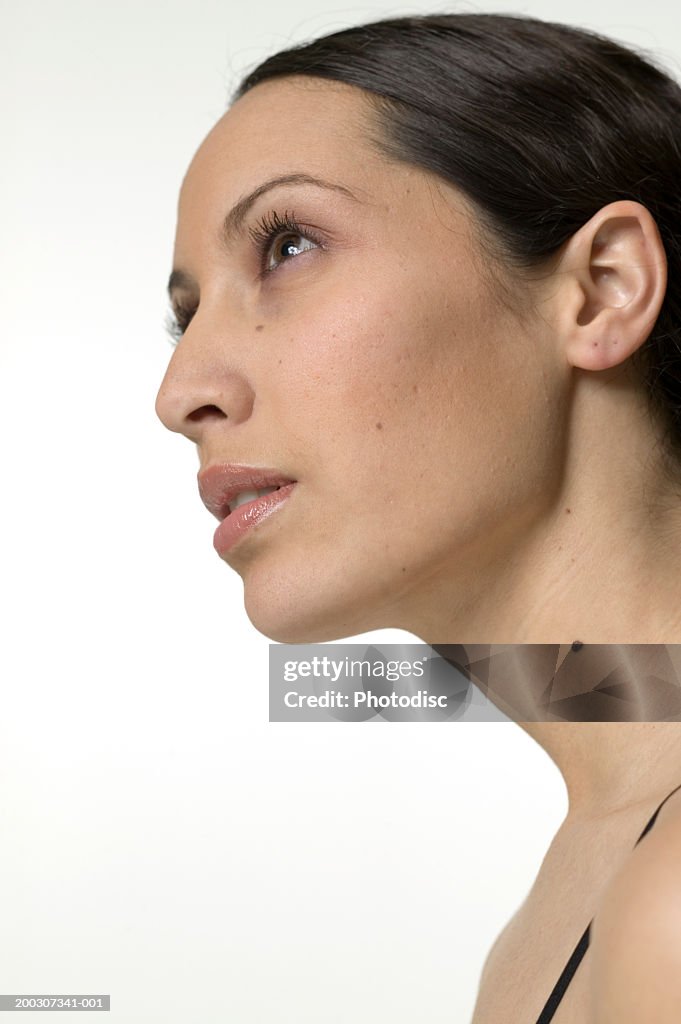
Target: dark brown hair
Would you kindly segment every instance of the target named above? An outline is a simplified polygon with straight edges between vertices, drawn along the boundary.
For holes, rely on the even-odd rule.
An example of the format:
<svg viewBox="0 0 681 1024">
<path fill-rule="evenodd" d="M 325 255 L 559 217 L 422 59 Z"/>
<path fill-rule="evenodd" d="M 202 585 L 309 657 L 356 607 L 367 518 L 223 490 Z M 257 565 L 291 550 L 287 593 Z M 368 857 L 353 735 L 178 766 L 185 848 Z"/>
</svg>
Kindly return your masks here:
<svg viewBox="0 0 681 1024">
<path fill-rule="evenodd" d="M 630 358 L 639 369 L 653 411 L 662 427 L 665 466 L 678 479 L 681 467 L 681 87 L 652 58 L 593 32 L 564 24 L 515 15 L 452 13 L 389 18 L 348 28 L 271 55 L 241 79 L 231 103 L 261 82 L 281 76 L 302 75 L 335 80 L 364 89 L 373 99 L 378 132 L 370 138 L 383 154 L 435 173 L 460 190 L 470 202 L 502 268 L 521 274 L 545 267 L 563 244 L 603 206 L 623 198 L 644 204 L 658 226 L 668 261 L 668 285 L 662 308 L 649 337 Z"/>
</svg>

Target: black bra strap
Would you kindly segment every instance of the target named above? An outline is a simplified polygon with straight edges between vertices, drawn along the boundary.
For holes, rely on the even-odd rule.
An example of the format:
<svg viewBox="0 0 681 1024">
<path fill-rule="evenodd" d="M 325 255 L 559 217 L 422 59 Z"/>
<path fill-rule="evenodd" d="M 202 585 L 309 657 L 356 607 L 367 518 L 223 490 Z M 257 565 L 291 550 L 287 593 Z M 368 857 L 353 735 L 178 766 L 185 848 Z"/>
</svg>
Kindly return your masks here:
<svg viewBox="0 0 681 1024">
<path fill-rule="evenodd" d="M 589 945 L 591 923 L 589 924 L 576 947 L 546 1003 L 538 1019 L 536 1024 L 549 1024 L 561 1000 Z"/>
<path fill-rule="evenodd" d="M 647 834 L 654 824 L 661 809 L 666 802 L 677 790 L 681 789 L 681 784 L 668 794 L 660 804 L 654 813 L 641 834 L 635 845 Z"/>
<path fill-rule="evenodd" d="M 592 921 L 587 927 L 549 997 L 538 1019 L 536 1024 L 549 1024 L 568 986 L 589 946 L 591 925 Z M 681 783 L 666 796 L 651 817 L 635 845 L 637 845 L 653 826 L 661 809 L 666 801 L 681 788 Z"/>
</svg>

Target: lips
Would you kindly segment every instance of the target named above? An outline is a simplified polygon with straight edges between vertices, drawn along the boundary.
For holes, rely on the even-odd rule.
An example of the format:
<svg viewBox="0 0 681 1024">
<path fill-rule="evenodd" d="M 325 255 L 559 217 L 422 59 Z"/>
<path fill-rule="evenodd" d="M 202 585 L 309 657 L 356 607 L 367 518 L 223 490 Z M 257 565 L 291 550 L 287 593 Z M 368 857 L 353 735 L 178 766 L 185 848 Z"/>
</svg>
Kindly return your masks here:
<svg viewBox="0 0 681 1024">
<path fill-rule="evenodd" d="M 294 478 L 288 476 L 275 469 L 232 464 L 215 464 L 200 472 L 197 478 L 200 496 L 207 509 L 219 520 L 225 519 L 230 513 L 230 502 L 243 492 L 259 490 L 270 487 L 281 487 L 296 482 Z"/>
</svg>

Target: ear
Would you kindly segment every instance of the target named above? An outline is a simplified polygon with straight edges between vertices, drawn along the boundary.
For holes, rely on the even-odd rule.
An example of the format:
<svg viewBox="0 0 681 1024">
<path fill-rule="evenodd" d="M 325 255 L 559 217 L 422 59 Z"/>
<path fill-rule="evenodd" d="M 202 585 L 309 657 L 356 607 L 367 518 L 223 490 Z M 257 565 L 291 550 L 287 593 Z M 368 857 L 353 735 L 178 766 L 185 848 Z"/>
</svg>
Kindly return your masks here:
<svg viewBox="0 0 681 1024">
<path fill-rule="evenodd" d="M 602 207 L 566 244 L 552 280 L 560 282 L 552 297 L 554 316 L 568 362 L 575 367 L 596 371 L 614 367 L 632 354 L 648 337 L 659 314 L 667 287 L 667 258 L 658 228 L 647 208 L 635 201 L 621 200 Z"/>
</svg>

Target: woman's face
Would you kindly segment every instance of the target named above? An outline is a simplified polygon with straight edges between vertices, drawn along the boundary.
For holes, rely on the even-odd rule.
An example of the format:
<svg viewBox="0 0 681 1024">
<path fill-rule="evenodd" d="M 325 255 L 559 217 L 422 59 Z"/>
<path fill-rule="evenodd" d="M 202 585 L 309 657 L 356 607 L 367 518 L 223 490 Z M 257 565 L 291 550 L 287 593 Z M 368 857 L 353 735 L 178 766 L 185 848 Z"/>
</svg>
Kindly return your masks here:
<svg viewBox="0 0 681 1024">
<path fill-rule="evenodd" d="M 246 612 L 257 630 L 280 643 L 327 641 L 385 627 L 404 628 L 432 642 L 448 638 L 433 634 L 468 596 L 480 574 L 504 563 L 556 498 L 551 484 L 561 432 L 555 423 L 566 379 L 545 327 L 522 325 L 503 305 L 484 266 L 471 214 L 459 192 L 431 174 L 387 159 L 374 151 L 364 133 L 369 117 L 366 95 L 351 86 L 303 77 L 263 82 L 237 101 L 208 134 L 191 163 L 181 189 L 174 259 L 173 305 L 194 313 L 170 362 L 157 399 L 157 413 L 169 429 L 183 433 L 197 445 L 201 471 L 224 462 L 277 469 L 297 484 L 279 509 L 242 535 L 223 557 L 243 578 Z M 306 174 L 343 187 L 331 189 L 303 183 L 280 185 L 262 193 L 246 211 L 241 229 L 223 238 L 222 223 L 235 203 L 273 177 Z M 263 219 L 290 214 L 301 232 L 281 231 L 261 257 L 249 232 Z"/>
</svg>

